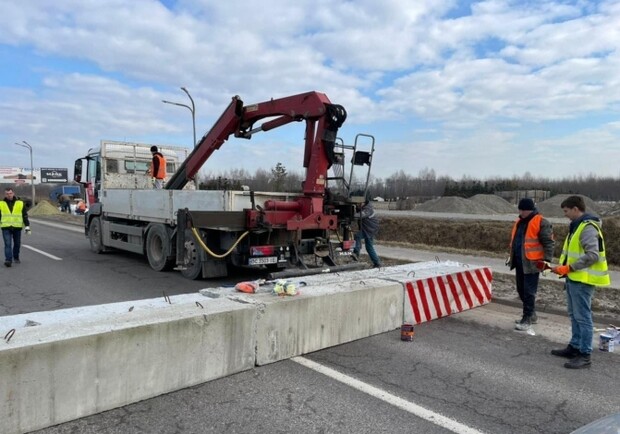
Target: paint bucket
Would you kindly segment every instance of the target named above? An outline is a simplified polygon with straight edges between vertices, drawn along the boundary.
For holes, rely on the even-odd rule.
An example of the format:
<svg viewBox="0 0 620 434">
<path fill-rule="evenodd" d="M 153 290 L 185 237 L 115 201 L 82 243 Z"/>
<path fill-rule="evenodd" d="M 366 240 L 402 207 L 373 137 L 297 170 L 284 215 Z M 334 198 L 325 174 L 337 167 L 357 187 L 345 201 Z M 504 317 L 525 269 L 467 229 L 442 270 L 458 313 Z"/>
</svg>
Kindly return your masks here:
<svg viewBox="0 0 620 434">
<path fill-rule="evenodd" d="M 403 323 L 401 327 L 401 340 L 403 341 L 407 341 L 409 342 L 413 340 L 414 334 L 414 327 L 412 324 L 408 323 Z"/>
<path fill-rule="evenodd" d="M 614 352 L 615 343 L 613 337 L 609 335 L 603 334 L 601 334 L 599 338 L 599 350 L 607 352 Z"/>
</svg>

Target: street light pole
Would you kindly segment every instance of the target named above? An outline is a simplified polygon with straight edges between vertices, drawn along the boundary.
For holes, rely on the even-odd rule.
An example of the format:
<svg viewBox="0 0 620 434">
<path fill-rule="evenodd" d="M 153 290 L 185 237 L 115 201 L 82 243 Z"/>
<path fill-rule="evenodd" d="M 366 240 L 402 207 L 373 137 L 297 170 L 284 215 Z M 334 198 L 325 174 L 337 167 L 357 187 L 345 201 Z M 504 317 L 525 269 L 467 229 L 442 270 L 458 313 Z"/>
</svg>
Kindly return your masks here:
<svg viewBox="0 0 620 434">
<path fill-rule="evenodd" d="M 34 207 L 35 205 L 35 197 L 34 176 L 33 155 L 33 151 L 32 147 L 29 143 L 24 140 L 20 143 L 15 142 L 15 146 L 16 145 L 29 149 L 30 156 L 31 176 L 31 183 L 32 205 L 30 206 Z"/>
<path fill-rule="evenodd" d="M 196 145 L 196 139 L 195 116 L 195 106 L 194 101 L 187 89 L 185 87 L 181 87 L 181 90 L 185 92 L 189 98 L 191 102 L 191 107 L 185 104 L 163 100 L 162 101 L 163 103 L 175 105 L 187 108 L 191 113 L 192 117 L 193 133 L 193 138 L 194 148 Z"/>
<path fill-rule="evenodd" d="M 196 147 L 197 143 L 196 142 L 196 137 L 195 114 L 195 106 L 193 98 L 185 87 L 179 88 L 185 93 L 186 93 L 189 98 L 191 102 L 191 107 L 185 104 L 163 100 L 162 101 L 163 103 L 170 104 L 187 108 L 191 113 L 192 117 L 193 133 L 193 147 Z M 199 188 L 199 183 L 197 177 L 194 181 L 196 190 L 200 189 Z"/>
<path fill-rule="evenodd" d="M 195 106 L 193 98 L 185 87 L 181 87 L 181 90 L 185 92 L 189 98 L 190 99 L 192 108 L 191 109 L 192 118 L 193 130 L 193 138 L 194 148 L 196 145 L 196 138 L 195 117 Z"/>
</svg>

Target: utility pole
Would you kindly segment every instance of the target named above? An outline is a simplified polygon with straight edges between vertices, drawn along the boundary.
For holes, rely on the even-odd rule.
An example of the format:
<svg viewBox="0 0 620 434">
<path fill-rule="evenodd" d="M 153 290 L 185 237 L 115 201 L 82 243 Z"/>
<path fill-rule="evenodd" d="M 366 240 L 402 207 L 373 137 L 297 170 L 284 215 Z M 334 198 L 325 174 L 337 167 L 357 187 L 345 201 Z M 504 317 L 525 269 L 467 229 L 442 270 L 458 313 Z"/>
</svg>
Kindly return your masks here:
<svg viewBox="0 0 620 434">
<path fill-rule="evenodd" d="M 32 205 L 30 206 L 34 207 L 35 205 L 35 196 L 34 175 L 33 154 L 33 150 L 31 145 L 23 139 L 22 143 L 19 143 L 15 142 L 15 146 L 16 145 L 29 149 L 30 156 L 31 178 L 31 185 Z"/>
</svg>

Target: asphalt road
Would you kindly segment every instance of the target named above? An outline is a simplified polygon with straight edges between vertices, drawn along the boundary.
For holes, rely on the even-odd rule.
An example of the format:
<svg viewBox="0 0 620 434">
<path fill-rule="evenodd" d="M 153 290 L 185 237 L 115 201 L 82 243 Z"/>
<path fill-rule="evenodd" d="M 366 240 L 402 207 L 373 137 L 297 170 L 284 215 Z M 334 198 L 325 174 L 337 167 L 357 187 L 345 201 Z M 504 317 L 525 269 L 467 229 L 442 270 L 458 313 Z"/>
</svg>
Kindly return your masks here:
<svg viewBox="0 0 620 434">
<path fill-rule="evenodd" d="M 48 310 L 150 298 L 163 297 L 164 292 L 168 295 L 198 292 L 202 288 L 233 284 L 234 278 L 227 279 L 191 281 L 185 278 L 178 272 L 156 272 L 151 269 L 146 258 L 139 255 L 119 251 L 100 254 L 92 253 L 82 227 L 31 218 L 32 236 L 22 235 L 21 264 L 15 264 L 10 268 L 0 267 L 0 276 L 3 286 L 0 296 L 0 316 Z"/>
<path fill-rule="evenodd" d="M 39 431 L 43 433 L 267 433 L 448 433 L 567 433 L 598 418 L 620 411 L 620 354 L 595 352 L 591 369 L 572 371 L 561 367 L 564 361 L 550 355 L 548 350 L 565 345 L 570 325 L 564 316 L 542 314 L 534 336 L 514 331 L 514 319 L 519 316 L 518 309 L 494 303 L 486 306 L 417 326 L 414 342 L 402 342 L 398 330 L 263 367 Z M 163 291 L 172 294 L 191 292 L 220 282 L 188 281 L 176 273 L 155 273 L 140 256 L 118 253 L 96 255 L 91 253 L 81 230 L 73 231 L 32 222 L 34 234 L 24 239 L 23 264 L 1 271 L 0 311 L 1 315 L 160 296 Z"/>
</svg>

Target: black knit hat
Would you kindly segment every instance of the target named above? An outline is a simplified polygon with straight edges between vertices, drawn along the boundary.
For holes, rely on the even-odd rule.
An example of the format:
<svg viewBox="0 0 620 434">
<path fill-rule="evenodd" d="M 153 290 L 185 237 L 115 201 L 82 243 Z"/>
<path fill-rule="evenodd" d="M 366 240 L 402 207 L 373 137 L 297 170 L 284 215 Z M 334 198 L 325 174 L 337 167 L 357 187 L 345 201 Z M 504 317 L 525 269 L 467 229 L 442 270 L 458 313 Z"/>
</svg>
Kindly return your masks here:
<svg viewBox="0 0 620 434">
<path fill-rule="evenodd" d="M 154 145 L 152 147 L 151 145 L 150 151 L 153 153 L 158 152 L 158 147 Z"/>
<path fill-rule="evenodd" d="M 527 210 L 531 211 L 535 209 L 535 205 L 534 201 L 530 198 L 524 198 L 519 201 L 518 205 L 518 209 L 521 210 Z"/>
</svg>

